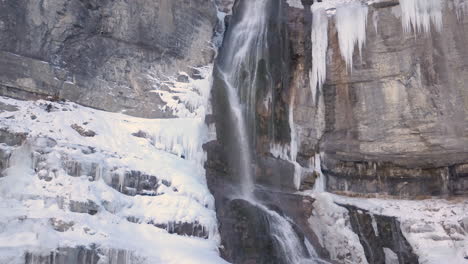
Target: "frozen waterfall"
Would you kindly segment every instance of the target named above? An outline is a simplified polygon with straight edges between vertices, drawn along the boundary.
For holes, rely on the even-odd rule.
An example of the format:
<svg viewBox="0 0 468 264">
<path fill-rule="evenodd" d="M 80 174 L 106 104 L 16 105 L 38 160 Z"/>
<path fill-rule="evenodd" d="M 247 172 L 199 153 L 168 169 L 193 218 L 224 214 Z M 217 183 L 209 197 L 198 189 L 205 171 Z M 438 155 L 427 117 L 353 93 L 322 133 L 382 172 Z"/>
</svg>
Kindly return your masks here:
<svg viewBox="0 0 468 264">
<path fill-rule="evenodd" d="M 312 28 L 312 37 L 311 35 L 312 43 L 312 69 L 310 73 L 310 77 L 312 93 L 312 97 L 315 102 L 316 99 L 317 89 L 321 89 L 326 77 L 326 59 L 328 44 L 328 19 L 326 11 L 324 8 L 314 8 L 314 5 L 312 8 L 313 17 Z"/>
<path fill-rule="evenodd" d="M 368 11 L 368 6 L 357 2 L 351 2 L 351 3 L 339 6 L 336 11 L 336 24 L 338 33 L 339 43 L 341 54 L 346 63 L 348 69 L 352 70 L 353 62 L 353 56 L 355 47 L 357 44 L 361 56 L 363 46 L 366 40 L 366 30 Z"/>
<path fill-rule="evenodd" d="M 403 27 L 405 32 L 410 32 L 413 30 L 415 33 L 420 32 L 430 32 L 431 26 L 431 22 L 437 31 L 441 31 L 442 27 L 442 12 L 444 4 L 442 0 L 400 0 L 400 3 L 402 11 L 402 19 Z"/>
</svg>

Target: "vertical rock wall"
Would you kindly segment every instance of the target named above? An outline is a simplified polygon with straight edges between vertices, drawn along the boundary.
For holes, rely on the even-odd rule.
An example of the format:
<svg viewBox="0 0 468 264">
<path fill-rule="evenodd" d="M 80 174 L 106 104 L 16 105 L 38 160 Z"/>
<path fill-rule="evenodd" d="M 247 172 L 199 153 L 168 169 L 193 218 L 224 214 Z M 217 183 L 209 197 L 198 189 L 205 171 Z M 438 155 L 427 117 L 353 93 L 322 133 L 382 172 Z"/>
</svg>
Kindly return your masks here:
<svg viewBox="0 0 468 264">
<path fill-rule="evenodd" d="M 195 74 L 192 68 L 206 65 L 211 62 L 214 52 L 211 42 L 217 21 L 216 8 L 212 0 L 181 1 L 157 0 L 120 1 L 68 0 L 38 1 L 0 1 L 0 94 L 23 99 L 32 99 L 50 97 L 56 99 L 67 99 L 87 106 L 110 111 L 120 111 L 133 115 L 144 117 L 169 117 L 172 113 L 160 111 L 163 101 L 156 91 L 164 89 L 163 81 L 171 81 L 171 77 L 176 78 L 180 71 Z"/>
</svg>

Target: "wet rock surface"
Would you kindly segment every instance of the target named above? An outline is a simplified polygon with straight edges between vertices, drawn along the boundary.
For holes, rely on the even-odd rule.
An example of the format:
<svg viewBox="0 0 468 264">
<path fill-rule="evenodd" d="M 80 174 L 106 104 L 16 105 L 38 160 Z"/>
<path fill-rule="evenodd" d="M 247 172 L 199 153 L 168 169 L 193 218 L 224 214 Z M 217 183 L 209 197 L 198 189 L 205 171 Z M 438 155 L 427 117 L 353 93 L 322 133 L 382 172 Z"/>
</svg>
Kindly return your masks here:
<svg viewBox="0 0 468 264">
<path fill-rule="evenodd" d="M 262 209 L 251 203 L 242 199 L 234 199 L 227 202 L 227 204 L 218 212 L 218 216 L 221 222 L 220 229 L 224 231 L 222 240 L 224 247 L 222 254 L 225 259 L 233 263 L 264 263 L 285 264 L 289 262 L 285 257 L 280 248 L 278 238 L 274 236 L 274 232 L 270 228 L 271 216 Z M 303 249 L 305 252 L 305 245 L 303 244 Z M 281 213 L 278 207 L 277 212 Z M 298 235 L 304 237 L 301 233 Z"/>
</svg>

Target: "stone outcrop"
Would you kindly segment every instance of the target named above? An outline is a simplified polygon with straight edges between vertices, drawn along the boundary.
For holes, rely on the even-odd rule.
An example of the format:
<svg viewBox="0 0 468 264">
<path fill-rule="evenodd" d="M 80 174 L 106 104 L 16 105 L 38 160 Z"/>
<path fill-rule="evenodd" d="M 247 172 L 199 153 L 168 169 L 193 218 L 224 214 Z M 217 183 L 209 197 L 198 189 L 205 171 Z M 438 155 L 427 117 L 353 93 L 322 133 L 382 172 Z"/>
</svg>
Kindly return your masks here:
<svg viewBox="0 0 468 264">
<path fill-rule="evenodd" d="M 191 1 L 175 0 L 101 1 L 55 0 L 53 1 L 1 1 L 0 9 L 0 94 L 22 99 L 50 98 L 54 100 L 65 99 L 84 105 L 109 111 L 120 111 L 132 115 L 144 117 L 169 117 L 172 113 L 161 111 L 163 102 L 157 93 L 150 91 L 161 89 L 162 83 L 181 72 L 193 73 L 192 67 L 203 66 L 211 62 L 214 52 L 210 44 L 217 21 L 215 5 L 211 0 L 201 0 Z"/>
</svg>

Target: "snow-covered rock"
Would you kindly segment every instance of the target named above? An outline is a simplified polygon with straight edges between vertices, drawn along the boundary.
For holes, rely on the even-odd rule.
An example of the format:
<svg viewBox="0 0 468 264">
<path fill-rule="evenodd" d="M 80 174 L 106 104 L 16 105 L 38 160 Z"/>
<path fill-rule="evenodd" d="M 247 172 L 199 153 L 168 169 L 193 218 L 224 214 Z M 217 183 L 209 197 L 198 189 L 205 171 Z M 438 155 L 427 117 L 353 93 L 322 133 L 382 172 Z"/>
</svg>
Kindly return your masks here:
<svg viewBox="0 0 468 264">
<path fill-rule="evenodd" d="M 213 197 L 207 188 L 203 166 L 205 155 L 201 147 L 208 136 L 208 129 L 204 122 L 204 116 L 195 115 L 190 118 L 158 119 L 144 119 L 87 108 L 70 102 L 22 101 L 1 97 L 0 102 L 14 110 L 0 112 L 1 145 L 3 176 L 0 180 L 0 263 L 39 263 L 53 252 L 60 261 L 73 261 L 63 257 L 64 252 L 79 255 L 99 256 L 100 261 L 127 253 L 129 263 L 223 263 L 217 252 L 219 238 Z M 83 130 L 94 133 L 83 134 Z"/>
</svg>

